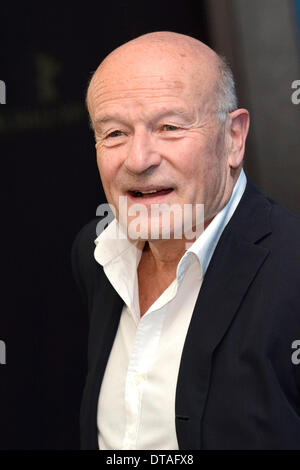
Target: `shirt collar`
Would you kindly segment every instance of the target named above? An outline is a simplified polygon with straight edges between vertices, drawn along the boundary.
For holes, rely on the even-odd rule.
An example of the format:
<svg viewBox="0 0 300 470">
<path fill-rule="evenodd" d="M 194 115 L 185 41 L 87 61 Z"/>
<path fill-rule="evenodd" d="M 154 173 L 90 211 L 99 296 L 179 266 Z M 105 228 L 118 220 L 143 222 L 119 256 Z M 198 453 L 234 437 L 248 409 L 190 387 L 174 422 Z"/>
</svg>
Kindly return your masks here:
<svg viewBox="0 0 300 470">
<path fill-rule="evenodd" d="M 103 266 L 105 266 L 110 263 L 116 260 L 123 255 L 128 251 L 135 253 L 137 250 L 141 252 L 140 255 L 141 255 L 144 242 L 141 243 L 139 240 L 131 240 L 127 238 L 125 233 L 115 217 L 112 221 L 101 233 L 94 241 L 96 247 L 94 252 L 94 256 L 97 262 Z M 139 249 L 140 245 L 142 247 Z"/>
</svg>

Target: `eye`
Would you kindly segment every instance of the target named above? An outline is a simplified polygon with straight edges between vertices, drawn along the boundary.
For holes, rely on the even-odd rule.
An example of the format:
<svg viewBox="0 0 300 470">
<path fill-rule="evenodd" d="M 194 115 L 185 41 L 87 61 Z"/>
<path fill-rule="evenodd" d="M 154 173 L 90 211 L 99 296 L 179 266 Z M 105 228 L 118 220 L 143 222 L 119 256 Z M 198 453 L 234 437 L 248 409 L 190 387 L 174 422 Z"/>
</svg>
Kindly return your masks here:
<svg viewBox="0 0 300 470">
<path fill-rule="evenodd" d="M 179 127 L 173 125 L 165 124 L 162 126 L 163 130 L 170 131 L 174 131 L 179 129 Z"/>
<path fill-rule="evenodd" d="M 106 138 L 111 137 L 118 137 L 122 135 L 122 131 L 118 130 L 114 130 L 116 131 L 113 131 L 106 136 Z"/>
</svg>

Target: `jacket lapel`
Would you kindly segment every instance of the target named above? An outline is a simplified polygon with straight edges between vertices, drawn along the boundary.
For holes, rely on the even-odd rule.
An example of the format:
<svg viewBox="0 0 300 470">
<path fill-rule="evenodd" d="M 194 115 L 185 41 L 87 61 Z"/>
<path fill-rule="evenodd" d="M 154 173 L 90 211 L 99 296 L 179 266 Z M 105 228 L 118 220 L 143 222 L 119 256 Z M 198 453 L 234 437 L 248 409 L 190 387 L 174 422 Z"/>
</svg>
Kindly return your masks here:
<svg viewBox="0 0 300 470">
<path fill-rule="evenodd" d="M 258 245 L 257 241 L 271 232 L 269 218 L 271 205 L 267 200 L 248 179 L 247 187 L 238 207 L 223 233 L 217 246 L 203 281 L 194 310 L 184 345 L 180 366 L 177 385 L 175 410 L 176 414 L 176 427 L 179 449 L 198 449 L 202 447 L 201 425 L 206 399 L 208 392 L 212 358 L 213 353 L 228 329 L 250 284 L 258 272 L 269 252 L 265 247 Z"/>
</svg>

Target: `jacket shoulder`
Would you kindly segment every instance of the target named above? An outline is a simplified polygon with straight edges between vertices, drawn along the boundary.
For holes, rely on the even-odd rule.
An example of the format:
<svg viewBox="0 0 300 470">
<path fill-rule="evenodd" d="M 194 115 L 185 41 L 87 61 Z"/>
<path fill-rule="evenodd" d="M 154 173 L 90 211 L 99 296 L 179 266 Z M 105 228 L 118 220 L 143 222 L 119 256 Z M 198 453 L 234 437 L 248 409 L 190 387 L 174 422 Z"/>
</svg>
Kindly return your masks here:
<svg viewBox="0 0 300 470">
<path fill-rule="evenodd" d="M 95 244 L 94 242 L 97 237 L 97 233 L 96 231 L 97 225 L 101 217 L 96 217 L 83 226 L 77 234 L 72 244 L 71 253 L 71 261 L 73 276 L 79 289 L 85 305 L 90 297 L 91 290 L 94 283 L 95 276 L 97 275 L 102 268 L 96 261 L 94 257 Z"/>
<path fill-rule="evenodd" d="M 268 199 L 272 206 L 271 211 L 270 217 L 270 221 L 274 238 L 277 242 L 280 241 L 283 251 L 292 251 L 300 257 L 300 217 L 289 210 L 285 207 L 270 198 Z"/>
<path fill-rule="evenodd" d="M 280 249 L 283 250 L 293 246 L 300 248 L 300 217 L 292 212 L 280 203 L 272 198 L 255 185 L 255 183 L 247 176 L 247 186 L 236 211 L 232 218 L 232 221 L 235 228 L 240 227 L 239 232 L 241 236 L 245 235 L 245 238 L 255 240 L 256 236 L 265 230 L 265 234 L 271 234 L 270 239 L 275 243 L 280 243 Z"/>
</svg>

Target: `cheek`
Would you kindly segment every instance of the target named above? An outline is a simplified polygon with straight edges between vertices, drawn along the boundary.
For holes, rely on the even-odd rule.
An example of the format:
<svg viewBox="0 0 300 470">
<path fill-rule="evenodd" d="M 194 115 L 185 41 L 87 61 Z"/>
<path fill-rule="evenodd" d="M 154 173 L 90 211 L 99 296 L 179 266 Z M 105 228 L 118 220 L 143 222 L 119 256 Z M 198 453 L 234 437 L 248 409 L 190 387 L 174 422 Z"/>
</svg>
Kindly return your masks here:
<svg viewBox="0 0 300 470">
<path fill-rule="evenodd" d="M 184 150 L 181 154 L 183 158 L 180 161 L 181 174 L 184 176 L 185 181 L 189 181 L 185 188 L 191 193 L 191 197 L 206 201 L 207 196 L 218 183 L 222 172 L 222 162 L 216 152 L 215 141 L 208 139 L 205 141 L 199 142 L 191 142 L 189 146 L 186 146 Z"/>
<path fill-rule="evenodd" d="M 205 175 L 207 171 L 210 164 L 210 153 L 207 149 L 202 143 L 196 142 L 190 142 L 190 145 L 186 145 L 182 152 L 178 155 L 181 155 L 180 164 L 182 172 L 191 182 L 198 184 Z"/>
<path fill-rule="evenodd" d="M 114 164 L 114 160 L 102 151 L 101 153 L 97 151 L 97 164 L 102 182 L 104 184 L 107 182 L 111 182 L 114 178 L 115 173 Z"/>
</svg>

